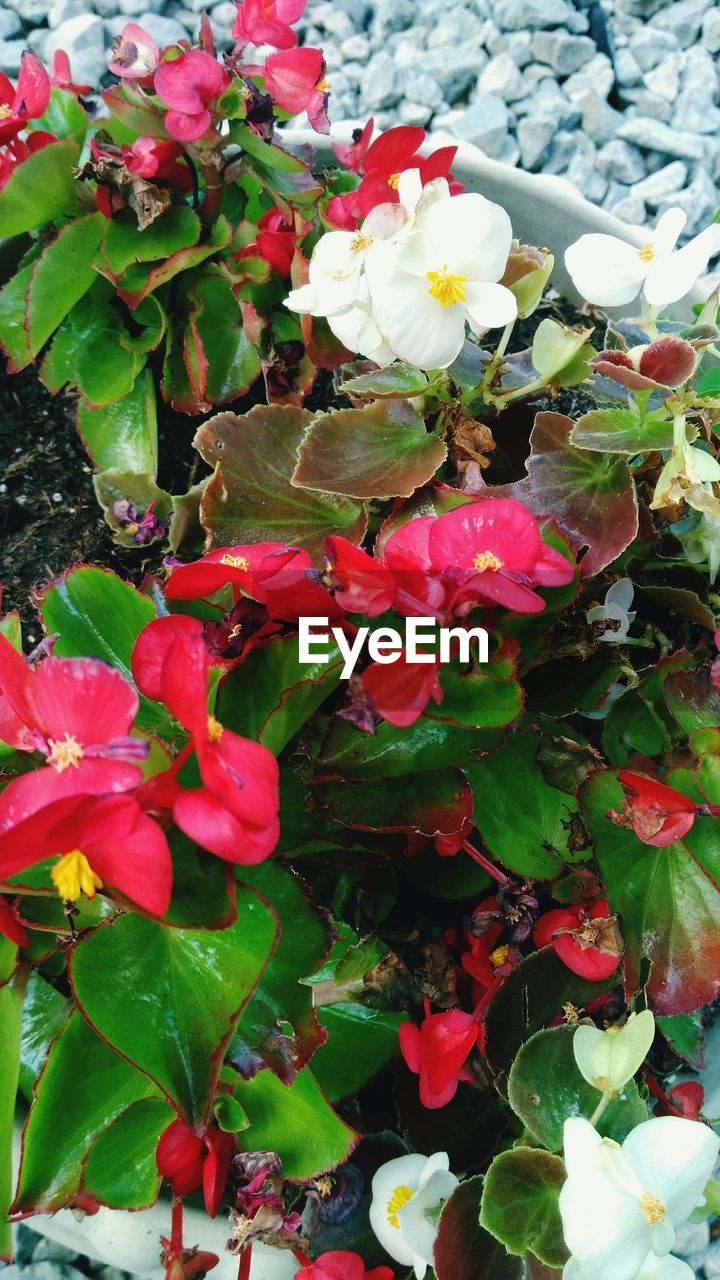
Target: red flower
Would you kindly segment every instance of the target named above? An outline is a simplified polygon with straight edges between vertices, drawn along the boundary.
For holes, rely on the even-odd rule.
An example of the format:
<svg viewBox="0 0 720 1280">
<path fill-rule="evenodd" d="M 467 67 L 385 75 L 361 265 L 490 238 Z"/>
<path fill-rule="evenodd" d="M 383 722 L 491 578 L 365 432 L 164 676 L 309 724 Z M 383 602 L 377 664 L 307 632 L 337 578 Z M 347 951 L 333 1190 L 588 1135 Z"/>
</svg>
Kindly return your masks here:
<svg viewBox="0 0 720 1280">
<path fill-rule="evenodd" d="M 339 617 L 343 612 L 327 591 L 314 579 L 310 557 L 304 550 L 273 542 L 262 542 L 250 545 L 238 545 L 213 551 L 191 564 L 173 567 L 164 592 L 169 599 L 205 599 L 230 584 L 235 602 L 244 594 L 266 606 L 272 618 L 295 622 L 300 616 L 317 614 L 330 617 Z"/>
<path fill-rule="evenodd" d="M 216 1128 L 207 1128 L 198 1134 L 183 1121 L 178 1119 L 171 1123 L 158 1140 L 156 1151 L 156 1161 L 159 1174 L 171 1182 L 173 1193 L 176 1197 L 183 1197 L 202 1186 L 206 1209 L 211 1219 L 216 1216 L 222 1199 L 235 1149 L 235 1140 L 232 1134 Z"/>
<path fill-rule="evenodd" d="M 237 40 L 241 47 L 248 43 L 257 45 L 266 44 L 278 49 L 286 50 L 294 47 L 298 40 L 297 34 L 291 29 L 291 24 L 298 21 L 304 13 L 307 0 L 235 0 L 238 11 L 232 31 L 233 38 Z"/>
<path fill-rule="evenodd" d="M 29 941 L 26 930 L 16 917 L 13 908 L 4 898 L 0 897 L 0 934 L 16 945 L 22 947 L 27 946 Z"/>
<path fill-rule="evenodd" d="M 97 890 L 107 885 L 152 915 L 162 917 L 168 909 L 172 886 L 172 861 L 164 833 L 154 821 L 142 812 L 135 799 L 126 795 L 92 798 L 76 795 L 47 804 L 41 809 L 17 814 L 11 826 L 2 826 L 7 790 L 0 801 L 0 876 L 4 881 L 31 865 L 51 857 L 60 856 L 52 871 L 52 879 L 63 900 L 76 901 L 83 892 L 91 899 Z"/>
<path fill-rule="evenodd" d="M 68 55 L 65 51 L 58 49 L 53 56 L 51 82 L 53 86 L 72 93 L 77 96 L 81 96 L 90 92 L 93 86 L 86 84 L 73 83 L 70 63 Z"/>
<path fill-rule="evenodd" d="M 212 122 L 212 111 L 218 99 L 231 84 L 231 77 L 210 54 L 202 50 L 193 50 L 160 65 L 155 73 L 154 80 L 155 91 L 169 109 L 165 118 L 165 125 L 171 136 L 183 142 L 194 141 L 201 137 L 210 129 Z"/>
<path fill-rule="evenodd" d="M 292 224 L 286 221 L 284 211 L 276 206 L 264 214 L 259 221 L 256 240 L 242 251 L 241 257 L 258 255 L 269 264 L 282 279 L 289 279 L 296 246 L 296 233 Z"/>
<path fill-rule="evenodd" d="M 372 137 L 374 126 L 374 118 L 370 118 L 362 129 L 356 128 L 353 132 L 351 145 L 333 144 L 332 149 L 337 159 L 347 168 L 357 174 L 363 174 L 367 154 Z"/>
<path fill-rule="evenodd" d="M 695 803 L 678 791 L 647 776 L 624 770 L 619 772 L 619 780 L 625 792 L 625 804 L 621 812 L 609 810 L 606 816 L 619 826 L 631 827 L 640 840 L 655 847 L 665 847 L 681 839 L 693 826 L 697 811 Z"/>
<path fill-rule="evenodd" d="M 356 545 L 339 536 L 330 536 L 325 539 L 324 549 L 332 591 L 335 599 L 347 612 L 362 613 L 375 617 L 392 607 L 395 590 L 395 582 L 385 566 Z"/>
<path fill-rule="evenodd" d="M 343 1250 L 337 1251 L 333 1250 L 322 1254 L 314 1261 L 303 1259 L 301 1269 L 295 1273 L 294 1280 L 393 1280 L 394 1272 L 385 1265 L 366 1270 L 363 1260 L 355 1253 Z"/>
<path fill-rule="evenodd" d="M 536 585 L 553 586 L 571 582 L 574 568 L 563 555 L 543 543 L 537 520 L 522 504 L 513 499 L 491 498 L 461 506 L 436 519 L 429 533 L 429 550 L 435 569 L 457 585 L 452 607 L 456 610 L 464 602 L 466 610 L 479 600 L 498 604 L 519 613 L 535 613 L 543 610 L 546 604 L 532 589 Z"/>
<path fill-rule="evenodd" d="M 551 945 L 566 967 L 579 976 L 592 981 L 600 981 L 611 976 L 617 969 L 623 948 L 615 917 L 610 914 L 607 902 L 603 900 L 588 905 L 550 910 L 538 920 L 533 935 L 536 946 L 540 948 Z"/>
<path fill-rule="evenodd" d="M 292 116 L 306 111 L 311 125 L 317 132 L 328 132 L 329 128 L 326 111 L 328 94 L 325 79 L 325 62 L 322 52 L 316 49 L 304 47 L 271 54 L 265 61 L 263 72 L 266 90 L 275 104 Z"/>
<path fill-rule="evenodd" d="M 5 789 L 0 800 L 0 830 L 42 806 L 67 795 L 98 795 L 132 789 L 141 779 L 141 771 L 134 762 L 146 758 L 148 742 L 129 736 L 139 706 L 136 692 L 117 670 L 96 659 L 47 657 L 33 670 L 7 640 L 0 636 L 0 723 L 3 739 L 20 750 L 41 752 L 45 757 L 47 766 L 15 778 Z"/>
<path fill-rule="evenodd" d="M 446 1105 L 455 1095 L 459 1082 L 469 1077 L 464 1065 L 474 1047 L 481 1047 L 482 1039 L 481 1026 L 475 1015 L 456 1009 L 435 1014 L 429 1013 L 429 1003 L 425 1001 L 426 1015 L 419 1028 L 410 1022 L 401 1024 L 398 1030 L 401 1053 L 411 1071 L 420 1076 L 420 1100 L 425 1107 L 435 1109 Z"/>
<path fill-rule="evenodd" d="M 129 172 L 145 178 L 156 178 L 170 183 L 180 191 L 187 192 L 192 189 L 192 176 L 188 165 L 181 161 L 185 153 L 183 147 L 177 143 L 159 140 L 148 137 L 140 137 L 129 147 L 122 147 L 122 155 Z"/>
<path fill-rule="evenodd" d="M 418 169 L 423 186 L 436 178 L 444 178 L 451 182 L 451 167 L 457 151 L 457 146 L 450 146 L 438 149 L 425 159 L 418 153 L 425 139 L 425 130 L 420 126 L 397 126 L 380 135 L 368 148 L 364 158 L 364 177 L 355 195 L 357 211 L 363 217 L 379 204 L 398 202 L 398 179 L 400 174 L 409 169 Z M 463 188 L 453 183 L 450 188 L 454 193 Z"/>
<path fill-rule="evenodd" d="M 171 712 L 190 733 L 203 785 L 198 789 L 184 790 L 177 784 L 173 790 L 172 811 L 177 825 L 201 846 L 229 861 L 246 865 L 260 862 L 272 852 L 278 839 L 279 773 L 276 759 L 267 748 L 237 735 L 223 726 L 207 712 L 209 657 L 201 635 L 188 629 L 180 633 L 168 649 L 162 665 L 160 683 L 162 700 Z M 156 687 L 157 673 L 153 671 L 150 685 L 146 685 L 139 670 L 143 692 Z M 177 763 L 184 763 L 184 754 Z"/>
<path fill-rule="evenodd" d="M 32 154 L 39 151 L 50 143 L 58 141 L 56 136 L 45 131 L 34 130 L 24 139 L 16 137 L 9 142 L 0 154 L 0 191 L 1 191 L 19 164 L 23 162 Z"/>
<path fill-rule="evenodd" d="M 51 85 L 50 78 L 36 55 L 27 51 L 22 54 L 21 68 L 15 88 L 6 75 L 0 72 L 0 144 L 8 142 L 24 129 L 28 122 L 42 116 L 49 106 L 51 94 Z"/>
<path fill-rule="evenodd" d="M 160 63 L 160 49 L 143 28 L 134 23 L 127 23 L 123 29 L 121 34 L 114 38 L 111 47 L 111 58 L 108 64 L 109 70 L 118 77 L 136 80 L 142 82 L 151 79 Z"/>
<path fill-rule="evenodd" d="M 506 963 L 509 953 L 509 947 L 498 947 L 499 939 L 503 931 L 503 923 L 498 921 L 493 923 L 481 934 L 468 933 L 468 941 L 470 949 L 461 956 L 461 965 L 466 972 L 485 989 L 489 989 L 498 979 L 498 970 Z M 497 899 L 493 896 L 481 902 L 474 910 L 473 917 L 485 915 L 494 915 L 497 911 Z"/>
<path fill-rule="evenodd" d="M 371 663 L 362 674 L 363 686 L 375 712 L 387 721 L 399 727 L 406 727 L 418 720 L 431 698 L 439 705 L 443 696 L 438 677 L 439 662 L 420 663 L 408 661 L 402 652 L 397 661 L 389 665 Z"/>
</svg>

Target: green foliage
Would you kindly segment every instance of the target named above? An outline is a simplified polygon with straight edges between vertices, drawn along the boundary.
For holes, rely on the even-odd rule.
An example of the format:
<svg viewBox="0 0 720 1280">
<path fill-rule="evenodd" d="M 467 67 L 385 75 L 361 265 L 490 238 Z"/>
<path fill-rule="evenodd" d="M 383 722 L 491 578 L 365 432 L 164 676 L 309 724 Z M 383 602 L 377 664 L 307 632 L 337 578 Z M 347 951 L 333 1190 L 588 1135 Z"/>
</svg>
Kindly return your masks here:
<svg viewBox="0 0 720 1280">
<path fill-rule="evenodd" d="M 516 1147 L 497 1156 L 488 1170 L 483 1187 L 480 1222 L 483 1227 L 504 1244 L 510 1254 L 521 1255 L 528 1251 L 548 1266 L 560 1268 L 567 1259 L 558 1206 L 558 1195 L 565 1178 L 565 1170 L 560 1158 L 547 1152 L 523 1147 Z"/>
</svg>

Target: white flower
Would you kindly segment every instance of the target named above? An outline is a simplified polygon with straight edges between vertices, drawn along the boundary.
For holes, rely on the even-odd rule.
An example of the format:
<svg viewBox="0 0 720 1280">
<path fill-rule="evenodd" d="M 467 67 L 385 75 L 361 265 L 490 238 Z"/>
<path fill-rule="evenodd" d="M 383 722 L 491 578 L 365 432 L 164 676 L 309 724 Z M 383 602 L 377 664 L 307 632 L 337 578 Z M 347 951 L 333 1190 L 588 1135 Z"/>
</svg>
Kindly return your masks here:
<svg viewBox="0 0 720 1280">
<path fill-rule="evenodd" d="M 577 289 L 586 300 L 599 305 L 619 306 L 633 301 L 642 289 L 647 303 L 654 307 L 663 307 L 683 298 L 706 268 L 710 258 L 720 250 L 720 224 L 712 224 L 676 252 L 675 246 L 687 219 L 683 209 L 675 207 L 668 210 L 660 219 L 654 232 L 650 232 L 646 243 L 639 248 L 611 235 L 592 233 L 584 235 L 566 250 L 565 263 Z"/>
<path fill-rule="evenodd" d="M 634 592 L 630 578 L 621 578 L 608 589 L 603 605 L 595 606 L 586 612 L 586 617 L 589 623 L 598 622 L 615 622 L 619 625 L 614 629 L 609 627 L 597 636 L 599 641 L 616 644 L 622 643 L 627 637 L 630 626 L 636 617 L 636 613 L 630 610 Z"/>
<path fill-rule="evenodd" d="M 654 1016 L 651 1011 L 646 1010 L 638 1014 L 631 1014 L 625 1025 L 612 1027 L 604 1031 L 585 1023 L 577 1027 L 573 1040 L 573 1050 L 576 1063 L 585 1080 L 602 1092 L 618 1094 L 641 1066 L 652 1044 L 655 1030 Z"/>
<path fill-rule="evenodd" d="M 714 583 L 720 570 L 720 515 L 701 511 L 698 525 L 689 533 L 682 536 L 688 561 L 693 564 L 707 561 L 710 584 Z"/>
<path fill-rule="evenodd" d="M 566 1243 L 572 1255 L 564 1270 L 564 1280 L 693 1280 L 693 1270 L 669 1254 L 675 1240 L 675 1228 L 684 1223 L 701 1200 L 714 1166 L 720 1144 L 718 1137 L 703 1123 L 673 1117 L 650 1118 L 635 1128 L 621 1146 L 609 1139 L 602 1139 L 587 1119 L 571 1118 L 564 1125 L 564 1157 L 568 1177 L 560 1193 L 559 1203 Z"/>
<path fill-rule="evenodd" d="M 437 1232 L 437 1222 L 441 1206 L 459 1184 L 459 1180 L 449 1171 L 448 1153 L 437 1153 L 429 1157 L 412 1154 L 393 1159 L 380 1167 L 373 1178 L 370 1222 L 377 1239 L 388 1254 L 401 1265 L 413 1266 L 417 1280 L 422 1280 L 428 1266 L 433 1266 L 433 1247 Z"/>
<path fill-rule="evenodd" d="M 464 343 L 466 320 L 477 334 L 509 324 L 517 315 L 517 302 L 510 290 L 498 283 L 505 270 L 512 242 L 511 223 L 506 212 L 477 193 L 445 198 L 437 199 L 427 207 L 420 202 L 412 230 L 399 241 L 377 241 L 365 260 L 373 313 L 380 331 L 396 355 L 422 369 L 446 368 L 458 355 Z"/>
</svg>

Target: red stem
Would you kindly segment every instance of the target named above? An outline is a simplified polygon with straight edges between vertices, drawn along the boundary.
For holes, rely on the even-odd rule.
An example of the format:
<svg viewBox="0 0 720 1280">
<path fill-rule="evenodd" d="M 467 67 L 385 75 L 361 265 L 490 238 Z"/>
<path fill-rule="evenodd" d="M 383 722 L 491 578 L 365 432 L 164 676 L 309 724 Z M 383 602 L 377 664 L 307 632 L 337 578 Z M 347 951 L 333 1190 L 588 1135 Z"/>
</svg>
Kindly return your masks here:
<svg viewBox="0 0 720 1280">
<path fill-rule="evenodd" d="M 183 1250 L 183 1203 L 181 1199 L 174 1199 L 172 1203 L 171 1238 L 171 1252 L 174 1258 L 179 1257 Z"/>
<path fill-rule="evenodd" d="M 239 1257 L 238 1274 L 238 1280 L 250 1280 L 251 1263 L 252 1255 L 252 1243 L 244 1247 Z"/>
<path fill-rule="evenodd" d="M 509 877 L 507 876 L 469 842 L 466 840 L 463 844 L 463 848 L 473 859 L 476 863 L 484 869 L 491 878 L 501 885 L 507 885 L 509 882 Z"/>
</svg>

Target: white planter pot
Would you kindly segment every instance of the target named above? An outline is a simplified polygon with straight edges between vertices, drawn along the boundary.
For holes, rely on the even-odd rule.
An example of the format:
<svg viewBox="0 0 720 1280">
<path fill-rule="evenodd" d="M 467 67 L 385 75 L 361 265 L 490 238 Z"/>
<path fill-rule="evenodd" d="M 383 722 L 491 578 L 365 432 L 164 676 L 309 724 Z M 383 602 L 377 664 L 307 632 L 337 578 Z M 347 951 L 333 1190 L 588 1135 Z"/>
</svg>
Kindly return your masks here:
<svg viewBox="0 0 720 1280">
<path fill-rule="evenodd" d="M 476 146 L 459 142 L 448 134 L 435 134 L 423 148 L 426 152 L 448 144 L 458 145 L 457 157 L 453 165 L 453 173 L 468 191 L 479 192 L 505 209 L 510 217 L 514 234 L 521 242 L 547 248 L 554 254 L 555 262 L 551 282 L 560 293 L 571 302 L 581 304 L 583 300 L 574 287 L 564 264 L 564 251 L 584 233 L 594 232 L 612 235 L 640 248 L 649 237 L 643 229 L 626 223 L 584 198 L 569 181 L 561 177 L 529 173 L 486 157 Z M 309 129 L 286 129 L 283 136 L 292 147 L 308 144 L 322 163 L 333 163 L 332 141 L 349 142 L 353 124 L 341 123 L 333 127 L 330 137 L 320 135 Z M 712 286 L 700 284 L 684 301 L 673 307 L 674 314 L 680 319 L 692 319 L 691 305 L 695 302 L 705 302 Z M 614 315 L 617 309 L 603 308 Z"/>
<path fill-rule="evenodd" d="M 163 1196 L 154 1207 L 135 1212 L 101 1208 L 98 1213 L 78 1221 L 70 1210 L 64 1209 L 52 1215 L 39 1215 L 26 1220 L 25 1225 L 37 1233 L 98 1261 L 133 1273 L 148 1280 L 163 1280 L 164 1271 L 159 1261 L 161 1235 L 169 1236 L 171 1208 L 169 1198 Z M 195 1245 L 218 1254 L 220 1261 L 210 1274 L 211 1280 L 237 1280 L 238 1259 L 224 1250 L 229 1233 L 227 1219 L 223 1213 L 214 1221 L 198 1208 L 186 1205 L 184 1216 L 184 1240 L 189 1247 Z M 252 1256 L 251 1280 L 292 1280 L 299 1266 L 290 1252 L 255 1243 Z M 18 1168 L 21 1133 L 19 1126 L 15 1135 L 13 1164 Z"/>
</svg>

